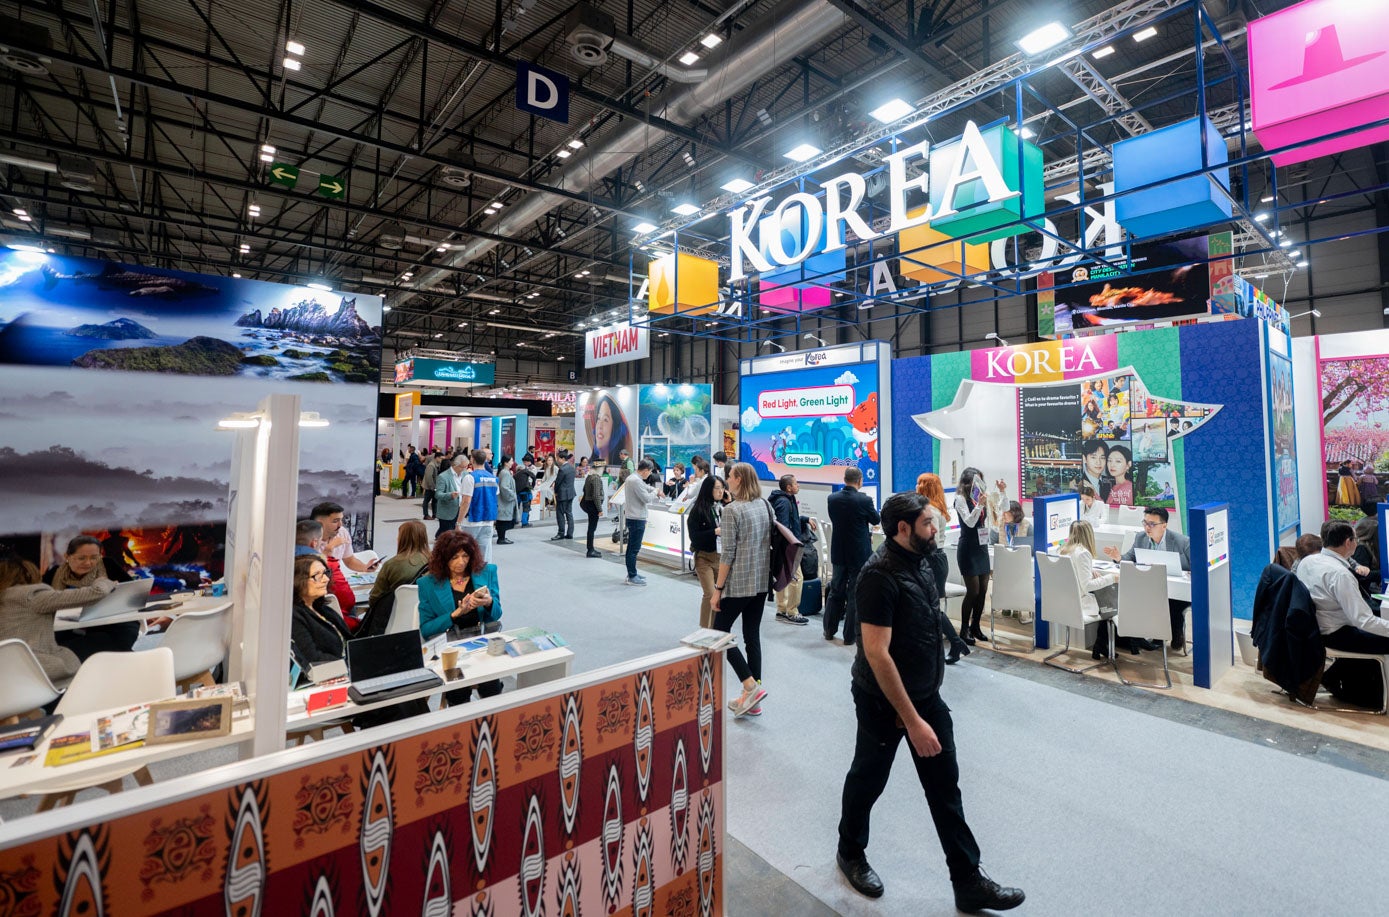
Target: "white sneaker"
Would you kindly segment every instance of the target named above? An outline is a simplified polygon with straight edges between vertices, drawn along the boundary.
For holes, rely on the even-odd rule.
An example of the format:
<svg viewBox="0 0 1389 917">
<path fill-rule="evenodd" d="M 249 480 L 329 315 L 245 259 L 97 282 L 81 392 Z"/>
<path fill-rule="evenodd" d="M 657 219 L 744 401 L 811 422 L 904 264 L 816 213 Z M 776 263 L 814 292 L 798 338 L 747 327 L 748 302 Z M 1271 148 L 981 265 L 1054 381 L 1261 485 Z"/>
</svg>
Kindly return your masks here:
<svg viewBox="0 0 1389 917">
<path fill-rule="evenodd" d="M 627 578 L 625 582 L 630 586 L 644 586 L 648 583 L 645 578 L 639 574 L 635 576 Z"/>
<path fill-rule="evenodd" d="M 734 717 L 740 717 L 746 714 L 752 709 L 759 706 L 761 701 L 769 694 L 765 689 L 760 686 L 752 690 L 744 692 L 731 704 Z"/>
</svg>

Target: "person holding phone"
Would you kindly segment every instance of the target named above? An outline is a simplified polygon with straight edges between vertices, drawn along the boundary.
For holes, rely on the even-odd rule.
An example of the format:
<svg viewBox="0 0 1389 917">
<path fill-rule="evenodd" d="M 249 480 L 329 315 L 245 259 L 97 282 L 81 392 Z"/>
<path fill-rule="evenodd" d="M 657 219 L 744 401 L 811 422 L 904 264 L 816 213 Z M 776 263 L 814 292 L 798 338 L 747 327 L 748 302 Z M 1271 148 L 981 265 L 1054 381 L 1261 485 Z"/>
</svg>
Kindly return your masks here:
<svg viewBox="0 0 1389 917">
<path fill-rule="evenodd" d="M 957 549 L 957 564 L 967 590 L 961 608 L 960 636 L 968 646 L 987 639 L 981 630 L 981 619 L 991 574 L 991 561 L 989 551 L 991 521 L 998 518 L 996 504 L 1006 493 L 1006 482 L 1000 479 L 995 482 L 997 499 L 987 494 L 982 471 L 970 466 L 961 473 L 953 509 L 961 524 Z"/>
<path fill-rule="evenodd" d="M 472 628 L 498 621 L 503 616 L 496 565 L 485 562 L 482 548 L 470 533 L 456 529 L 444 533 L 437 538 L 429 559 L 428 570 L 418 581 L 420 633 L 427 640 L 447 632 L 453 628 Z M 450 704 L 467 703 L 471 698 L 473 687 L 466 687 L 445 693 Z M 502 691 L 500 679 L 475 686 L 480 697 L 493 697 Z"/>
</svg>

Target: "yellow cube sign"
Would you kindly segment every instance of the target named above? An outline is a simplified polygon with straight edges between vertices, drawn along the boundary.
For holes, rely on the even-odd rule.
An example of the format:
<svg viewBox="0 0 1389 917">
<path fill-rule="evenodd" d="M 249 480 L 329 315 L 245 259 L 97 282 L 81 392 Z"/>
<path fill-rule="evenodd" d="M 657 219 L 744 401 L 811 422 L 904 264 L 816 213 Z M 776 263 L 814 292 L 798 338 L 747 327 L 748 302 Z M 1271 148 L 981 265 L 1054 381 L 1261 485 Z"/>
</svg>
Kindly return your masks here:
<svg viewBox="0 0 1389 917">
<path fill-rule="evenodd" d="M 900 254 L 900 274 L 905 277 L 927 283 L 957 279 L 962 275 L 984 272 L 991 266 L 988 243 L 972 245 L 959 242 L 950 236 L 932 229 L 928 223 L 902 230 L 898 235 L 898 250 Z M 925 207 L 908 212 L 911 217 L 920 216 Z"/>
<path fill-rule="evenodd" d="M 648 310 L 655 313 L 704 314 L 716 311 L 719 305 L 719 263 L 683 253 L 673 253 L 650 262 L 648 274 Z"/>
</svg>

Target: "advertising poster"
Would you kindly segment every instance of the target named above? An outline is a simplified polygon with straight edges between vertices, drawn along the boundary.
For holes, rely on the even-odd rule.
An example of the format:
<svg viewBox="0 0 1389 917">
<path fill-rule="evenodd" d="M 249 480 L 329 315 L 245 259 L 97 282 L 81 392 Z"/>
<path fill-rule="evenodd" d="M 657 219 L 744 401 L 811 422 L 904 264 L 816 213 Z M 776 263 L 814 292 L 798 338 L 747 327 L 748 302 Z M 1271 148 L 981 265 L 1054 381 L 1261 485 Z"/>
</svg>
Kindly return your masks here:
<svg viewBox="0 0 1389 917">
<path fill-rule="evenodd" d="M 331 499 L 345 506 L 356 545 L 369 545 L 380 356 L 381 298 L 328 293 L 304 287 L 6 250 L 0 254 L 0 437 L 0 502 L 5 506 L 0 536 L 93 529 L 128 531 L 226 524 L 232 442 L 216 423 L 233 412 L 252 411 L 270 393 L 299 394 L 303 410 L 317 412 L 329 425 L 300 431 L 299 514 L 318 502 Z"/>
<path fill-rule="evenodd" d="M 1039 329 L 1058 334 L 1130 322 L 1164 320 L 1207 313 L 1212 295 L 1212 264 L 1191 264 L 1228 250 L 1228 235 L 1163 241 L 1134 247 L 1129 268 L 1118 268 L 1103 263 L 1080 266 L 1039 277 Z M 1218 275 L 1229 274 L 1225 268 L 1215 268 Z"/>
<path fill-rule="evenodd" d="M 1101 501 L 1114 505 L 1144 505 L 1176 509 L 1176 477 L 1173 465 L 1172 443 L 1196 427 L 1219 408 L 1150 398 L 1140 378 L 1131 373 L 1122 372 L 1077 382 L 1020 388 L 1019 435 L 1024 498 L 1079 491 L 1083 482 L 1092 485 Z"/>
<path fill-rule="evenodd" d="M 1300 518 L 1296 461 L 1295 427 L 1293 412 L 1293 373 L 1292 360 L 1280 354 L 1269 352 L 1269 374 L 1271 391 L 1270 406 L 1270 425 L 1273 432 L 1272 442 L 1275 495 L 1275 528 L 1280 532 L 1297 524 Z"/>
<path fill-rule="evenodd" d="M 574 452 L 580 458 L 589 457 L 594 464 L 617 463 L 620 452 L 624 450 L 635 460 L 637 456 L 636 432 L 638 428 L 638 386 L 620 386 L 615 388 L 599 389 L 579 394 L 574 437 Z M 564 448 L 563 441 L 565 431 L 560 431 L 560 448 Z"/>
<path fill-rule="evenodd" d="M 498 453 L 516 457 L 516 417 L 504 416 L 499 419 L 499 442 Z"/>
<path fill-rule="evenodd" d="M 734 456 L 739 454 L 739 445 L 738 430 L 736 424 L 725 424 L 721 431 L 722 450 L 726 455 Z"/>
<path fill-rule="evenodd" d="M 1358 478 L 1371 469 L 1378 477 L 1389 465 L 1389 354 L 1343 359 L 1322 360 L 1319 368 L 1320 398 L 1322 407 L 1323 453 L 1327 498 L 1333 517 L 1355 519 L 1362 513 Z"/>
<path fill-rule="evenodd" d="M 692 456 L 700 455 L 707 460 L 710 456 L 712 386 L 685 384 L 674 385 L 659 384 L 639 387 L 639 451 L 634 454 L 655 456 L 668 469 L 677 461 L 689 467 Z"/>
<path fill-rule="evenodd" d="M 852 363 L 743 376 L 740 388 L 740 460 L 754 465 L 761 480 L 776 481 L 782 474 L 794 473 L 801 482 L 842 484 L 844 467 L 855 466 L 862 470 L 866 486 L 876 484 L 880 478 L 878 368 L 876 363 Z"/>
<path fill-rule="evenodd" d="M 554 454 L 556 447 L 556 435 L 557 431 L 553 429 L 536 429 L 534 437 L 534 451 L 538 456 L 550 455 Z"/>
</svg>

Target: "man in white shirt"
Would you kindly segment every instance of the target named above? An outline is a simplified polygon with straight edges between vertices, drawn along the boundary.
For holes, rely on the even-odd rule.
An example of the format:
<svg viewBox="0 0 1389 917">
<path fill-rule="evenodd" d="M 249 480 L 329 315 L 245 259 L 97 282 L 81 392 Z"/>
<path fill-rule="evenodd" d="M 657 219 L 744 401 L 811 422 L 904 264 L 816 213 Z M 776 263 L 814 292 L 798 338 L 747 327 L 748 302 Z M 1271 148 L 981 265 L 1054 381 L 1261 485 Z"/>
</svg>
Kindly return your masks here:
<svg viewBox="0 0 1389 917">
<path fill-rule="evenodd" d="M 310 513 L 310 518 L 323 526 L 321 546 L 324 554 L 338 560 L 349 569 L 360 572 L 370 571 L 376 567 L 377 562 L 365 563 L 355 557 L 351 535 L 344 525 L 344 507 L 333 502 L 324 502 L 315 506 Z"/>
<path fill-rule="evenodd" d="M 1351 524 L 1334 520 L 1323 524 L 1321 535 L 1324 549 L 1319 553 L 1306 556 L 1298 563 L 1295 575 L 1308 589 L 1315 607 L 1319 629 L 1326 647 L 1345 651 L 1380 655 L 1389 654 L 1389 622 L 1374 615 L 1362 596 L 1349 559 L 1357 545 Z"/>
<path fill-rule="evenodd" d="M 716 477 L 726 480 L 727 465 L 729 460 L 727 454 L 722 451 L 714 452 L 712 457 L 713 463 L 712 472 Z"/>
</svg>

